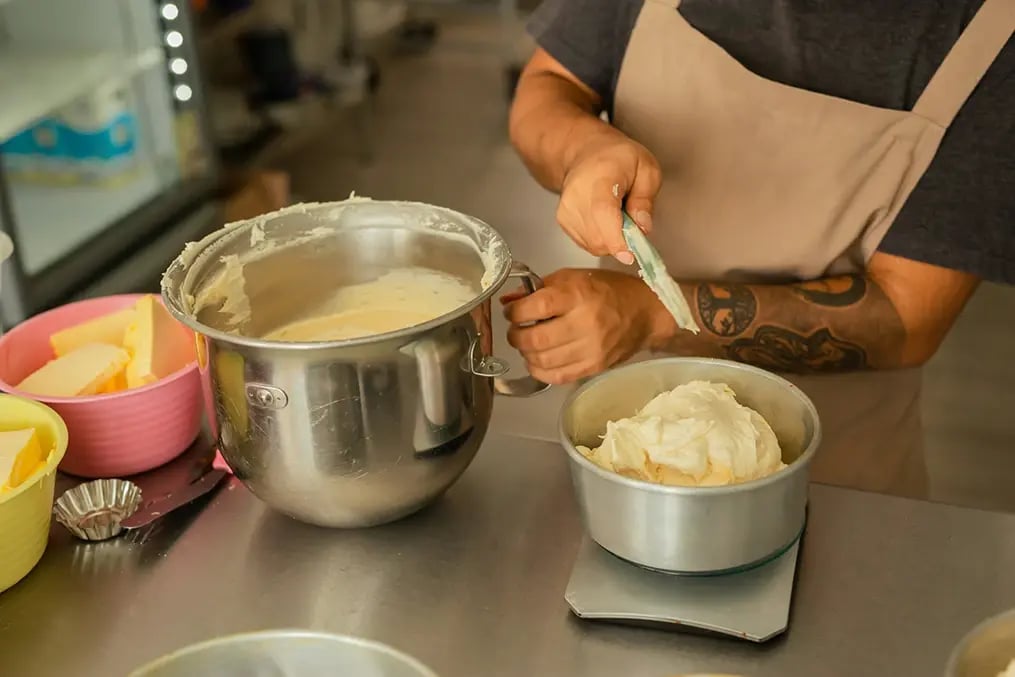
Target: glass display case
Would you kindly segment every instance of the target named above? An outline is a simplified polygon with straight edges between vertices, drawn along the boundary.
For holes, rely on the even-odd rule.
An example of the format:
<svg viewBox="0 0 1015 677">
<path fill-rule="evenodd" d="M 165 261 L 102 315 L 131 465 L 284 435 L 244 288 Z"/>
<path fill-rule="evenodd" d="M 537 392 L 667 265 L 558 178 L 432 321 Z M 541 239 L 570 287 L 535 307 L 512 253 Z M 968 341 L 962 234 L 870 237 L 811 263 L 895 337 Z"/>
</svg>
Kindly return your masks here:
<svg viewBox="0 0 1015 677">
<path fill-rule="evenodd" d="M 195 56 L 189 0 L 0 0 L 0 229 L 13 239 L 15 256 L 3 266 L 2 321 L 6 327 L 35 312 L 78 295 L 118 270 L 127 287 L 154 281 L 167 261 L 202 225 L 200 215 L 208 212 L 217 172 L 207 130 L 198 60 Z M 144 253 L 161 245 L 166 254 Z"/>
</svg>

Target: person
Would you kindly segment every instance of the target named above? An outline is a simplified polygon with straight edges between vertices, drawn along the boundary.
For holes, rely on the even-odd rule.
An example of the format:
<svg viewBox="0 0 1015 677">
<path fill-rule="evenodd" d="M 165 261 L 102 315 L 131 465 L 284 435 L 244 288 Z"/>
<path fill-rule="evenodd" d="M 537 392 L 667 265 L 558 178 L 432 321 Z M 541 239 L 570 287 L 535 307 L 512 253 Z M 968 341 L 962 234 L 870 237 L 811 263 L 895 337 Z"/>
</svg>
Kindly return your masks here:
<svg viewBox="0 0 1015 677">
<path fill-rule="evenodd" d="M 809 371 L 901 367 L 921 364 L 931 357 L 981 277 L 1015 282 L 1015 161 L 1014 157 L 1015 49 L 1007 45 L 1015 10 L 1010 0 L 994 0 L 957 42 L 978 1 L 938 3 L 852 2 L 741 2 L 630 0 L 548 0 L 530 23 L 540 46 L 522 73 L 511 115 L 511 139 L 537 181 L 561 195 L 557 220 L 583 249 L 631 263 L 620 230 L 622 203 L 653 239 L 695 310 L 703 333 L 697 338 L 679 332 L 649 291 L 630 276 L 606 271 L 561 271 L 547 278 L 545 290 L 510 305 L 511 337 L 538 378 L 560 384 L 599 372 L 645 348 L 724 355 L 775 369 Z"/>
<path fill-rule="evenodd" d="M 510 343 L 522 352 L 533 377 L 561 385 L 601 372 L 644 351 L 731 358 L 783 373 L 820 373 L 915 368 L 932 357 L 981 279 L 1015 283 L 1015 50 L 1009 41 L 1015 24 L 1015 0 L 955 0 L 947 2 L 760 0 L 546 0 L 533 15 L 529 27 L 539 45 L 520 77 L 510 117 L 510 139 L 536 181 L 561 195 L 555 219 L 578 246 L 605 259 L 602 268 L 557 270 L 534 294 L 505 296 Z M 680 329 L 648 288 L 636 277 L 621 232 L 622 206 L 653 241 L 689 302 L 701 331 L 696 335 Z M 885 488 L 896 480 L 853 481 L 854 486 Z M 860 387 L 860 399 L 875 400 L 873 389 Z"/>
</svg>

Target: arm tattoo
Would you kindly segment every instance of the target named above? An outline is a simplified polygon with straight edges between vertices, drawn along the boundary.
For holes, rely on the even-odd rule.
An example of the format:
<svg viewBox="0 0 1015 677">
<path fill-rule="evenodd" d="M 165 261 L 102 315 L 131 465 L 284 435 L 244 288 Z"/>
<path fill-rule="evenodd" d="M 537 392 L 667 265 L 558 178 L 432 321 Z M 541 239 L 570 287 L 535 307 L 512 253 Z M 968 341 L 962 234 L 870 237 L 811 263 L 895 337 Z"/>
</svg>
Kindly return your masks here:
<svg viewBox="0 0 1015 677">
<path fill-rule="evenodd" d="M 806 335 L 776 326 L 764 325 L 759 327 L 751 338 L 736 339 L 727 348 L 727 354 L 731 359 L 757 365 L 771 370 L 795 372 L 844 371 L 866 369 L 868 365 L 866 351 L 860 346 L 834 337 L 826 327 Z"/>
<path fill-rule="evenodd" d="M 703 283 L 698 286 L 697 301 L 699 312 L 705 328 L 718 336 L 729 337 L 742 334 L 754 320 L 757 309 L 756 299 L 748 287 L 738 284 Z"/>
<path fill-rule="evenodd" d="M 861 275 L 845 275 L 825 279 L 789 284 L 700 283 L 692 288 L 696 307 L 706 333 L 699 336 L 729 358 L 777 371 L 800 372 L 840 371 L 892 366 L 899 361 L 906 331 L 892 303 L 876 283 Z"/>
<path fill-rule="evenodd" d="M 861 275 L 846 275 L 841 277 L 828 278 L 798 283 L 792 286 L 793 291 L 803 299 L 813 304 L 834 307 L 845 307 L 858 303 L 865 297 L 867 290 L 867 282 L 865 277 Z"/>
</svg>

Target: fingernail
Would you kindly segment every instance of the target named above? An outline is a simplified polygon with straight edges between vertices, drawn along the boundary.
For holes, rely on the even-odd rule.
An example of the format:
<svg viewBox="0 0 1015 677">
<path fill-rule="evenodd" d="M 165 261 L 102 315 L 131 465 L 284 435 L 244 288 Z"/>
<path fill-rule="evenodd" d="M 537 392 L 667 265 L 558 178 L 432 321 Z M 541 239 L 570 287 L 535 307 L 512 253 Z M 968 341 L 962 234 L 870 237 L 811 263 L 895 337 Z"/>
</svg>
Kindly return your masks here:
<svg viewBox="0 0 1015 677">
<path fill-rule="evenodd" d="M 625 265 L 632 265 L 635 261 L 634 257 L 632 253 L 628 251 L 623 251 L 615 254 L 614 253 L 614 257 L 621 263 Z"/>
<path fill-rule="evenodd" d="M 646 211 L 642 210 L 633 215 L 636 222 L 641 228 L 643 231 L 647 232 L 651 230 L 653 225 L 652 222 L 652 215 Z"/>
</svg>

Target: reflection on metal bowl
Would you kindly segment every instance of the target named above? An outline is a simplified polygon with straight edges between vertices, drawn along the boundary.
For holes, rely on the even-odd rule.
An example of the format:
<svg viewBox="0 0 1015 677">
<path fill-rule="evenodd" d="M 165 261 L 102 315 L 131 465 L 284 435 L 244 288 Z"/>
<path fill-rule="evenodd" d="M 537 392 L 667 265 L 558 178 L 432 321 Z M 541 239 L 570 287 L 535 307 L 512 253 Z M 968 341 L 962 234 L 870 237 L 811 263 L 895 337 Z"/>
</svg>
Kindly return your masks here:
<svg viewBox="0 0 1015 677">
<path fill-rule="evenodd" d="M 955 649 L 949 661 L 945 677 L 1002 677 L 1008 667 L 1015 659 L 1015 608 L 988 619 L 977 626 L 966 635 Z"/>
<path fill-rule="evenodd" d="M 230 226 L 185 249 L 162 278 L 166 308 L 200 335 L 199 366 L 221 452 L 239 479 L 266 504 L 298 519 L 323 526 L 362 527 L 393 521 L 421 509 L 446 491 L 471 462 L 488 428 L 494 391 L 534 393 L 543 386 L 529 377 L 500 382 L 502 362 L 492 357 L 490 299 L 509 277 L 517 277 L 532 290 L 540 280 L 523 266 L 513 263 L 506 244 L 493 228 L 473 218 L 446 209 L 415 203 L 352 200 L 341 203 L 302 205 Z M 372 280 L 394 270 L 419 267 L 452 275 L 475 288 L 472 301 L 432 321 L 387 333 L 335 341 L 281 342 L 261 338 L 273 330 L 304 318 L 343 288 Z"/>
<path fill-rule="evenodd" d="M 132 672 L 130 677 L 284 677 L 292 675 L 340 675 L 382 677 L 438 677 L 432 671 L 415 659 L 386 645 L 354 637 L 299 630 L 273 630 L 219 638 L 180 649 Z"/>
<path fill-rule="evenodd" d="M 603 374 L 578 388 L 565 403 L 560 420 L 560 438 L 568 454 L 575 491 L 585 526 L 591 538 L 613 554 L 641 566 L 665 572 L 692 575 L 728 573 L 762 563 L 784 552 L 801 534 L 805 520 L 809 465 L 820 442 L 820 424 L 814 404 L 796 387 L 778 376 L 756 368 L 723 360 L 676 357 L 636 363 Z M 740 403 L 756 410 L 769 422 L 779 440 L 786 468 L 770 476 L 741 484 L 716 487 L 683 487 L 659 485 L 622 476 L 598 467 L 578 452 L 574 445 L 597 446 L 608 422 L 630 416 L 658 394 L 695 379 L 729 384 Z"/>
</svg>

